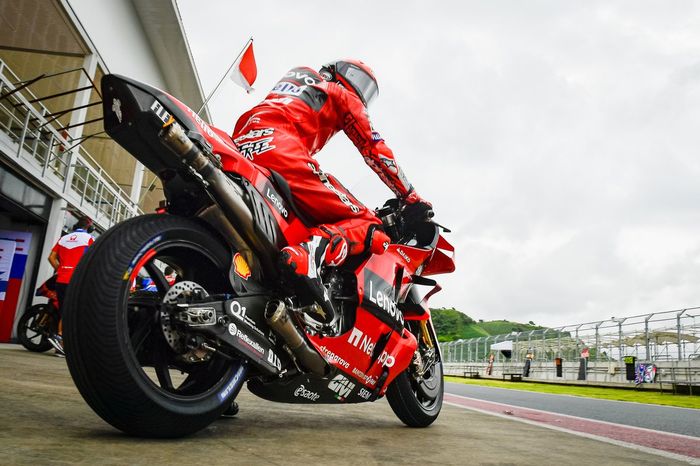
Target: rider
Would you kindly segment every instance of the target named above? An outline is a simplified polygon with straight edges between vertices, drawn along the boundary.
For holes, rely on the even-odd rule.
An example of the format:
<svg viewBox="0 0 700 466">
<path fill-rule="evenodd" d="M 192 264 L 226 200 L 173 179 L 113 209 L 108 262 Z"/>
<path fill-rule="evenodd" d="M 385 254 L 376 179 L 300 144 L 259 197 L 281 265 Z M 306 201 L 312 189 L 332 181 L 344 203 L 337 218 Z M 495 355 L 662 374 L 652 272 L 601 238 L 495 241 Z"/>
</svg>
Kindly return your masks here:
<svg viewBox="0 0 700 466">
<path fill-rule="evenodd" d="M 92 220 L 87 217 L 81 217 L 73 227 L 71 232 L 62 236 L 54 246 L 48 258 L 51 265 L 55 270 L 57 275 L 55 288 L 58 300 L 59 314 L 60 315 L 67 288 L 75 268 L 82 257 L 86 249 L 94 242 L 94 238 L 90 233 L 94 229 L 92 225 Z M 59 331 L 57 337 L 59 343 L 61 340 L 61 322 L 59 322 Z M 56 350 L 61 353 L 62 349 L 56 346 Z"/>
<path fill-rule="evenodd" d="M 397 164 L 392 152 L 370 122 L 366 108 L 379 93 L 374 72 L 360 60 L 346 59 L 328 63 L 317 72 L 307 67 L 295 67 L 284 75 L 262 102 L 241 116 L 234 129 L 233 138 L 240 152 L 255 163 L 281 175 L 289 184 L 295 205 L 317 225 L 306 242 L 282 248 L 281 263 L 306 285 L 319 305 L 330 305 L 319 277 L 319 268 L 323 265 L 339 266 L 349 256 L 368 251 L 377 254 L 383 253 L 390 239 L 381 229 L 381 221 L 361 203 L 331 174 L 323 172 L 313 157 L 339 130 L 343 130 L 378 176 L 404 202 L 415 216 L 425 215 L 432 205 L 418 195 Z"/>
</svg>

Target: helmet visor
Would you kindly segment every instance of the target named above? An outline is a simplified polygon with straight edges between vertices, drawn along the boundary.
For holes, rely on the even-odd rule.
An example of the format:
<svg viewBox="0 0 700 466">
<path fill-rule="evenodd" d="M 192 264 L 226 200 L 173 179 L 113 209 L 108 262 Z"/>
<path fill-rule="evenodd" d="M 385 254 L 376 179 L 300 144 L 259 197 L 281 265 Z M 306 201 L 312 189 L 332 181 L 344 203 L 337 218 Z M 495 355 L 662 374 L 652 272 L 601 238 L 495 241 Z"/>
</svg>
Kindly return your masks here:
<svg viewBox="0 0 700 466">
<path fill-rule="evenodd" d="M 361 68 L 351 63 L 344 62 L 337 64 L 336 73 L 343 77 L 354 89 L 358 96 L 362 99 L 366 106 L 370 104 L 378 94 L 378 86 L 374 78 Z"/>
</svg>

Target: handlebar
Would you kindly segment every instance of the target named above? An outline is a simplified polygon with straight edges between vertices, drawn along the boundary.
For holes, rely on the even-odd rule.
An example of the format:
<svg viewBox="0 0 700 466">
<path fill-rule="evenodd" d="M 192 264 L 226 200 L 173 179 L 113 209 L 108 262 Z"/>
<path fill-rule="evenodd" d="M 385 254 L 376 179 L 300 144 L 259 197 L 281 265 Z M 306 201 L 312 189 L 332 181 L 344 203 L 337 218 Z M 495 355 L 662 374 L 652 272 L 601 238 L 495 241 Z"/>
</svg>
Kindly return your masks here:
<svg viewBox="0 0 700 466">
<path fill-rule="evenodd" d="M 429 245 L 436 234 L 436 229 L 442 229 L 447 232 L 451 231 L 433 220 L 435 213 L 431 208 L 421 211 L 413 213 L 405 209 L 410 206 L 403 201 L 397 198 L 393 198 L 386 201 L 382 208 L 374 210 L 377 217 L 381 219 L 384 227 L 384 231 L 389 235 L 394 243 L 408 244 L 410 242 L 414 242 L 419 245 Z M 411 218 L 410 216 L 417 214 L 420 216 Z"/>
</svg>

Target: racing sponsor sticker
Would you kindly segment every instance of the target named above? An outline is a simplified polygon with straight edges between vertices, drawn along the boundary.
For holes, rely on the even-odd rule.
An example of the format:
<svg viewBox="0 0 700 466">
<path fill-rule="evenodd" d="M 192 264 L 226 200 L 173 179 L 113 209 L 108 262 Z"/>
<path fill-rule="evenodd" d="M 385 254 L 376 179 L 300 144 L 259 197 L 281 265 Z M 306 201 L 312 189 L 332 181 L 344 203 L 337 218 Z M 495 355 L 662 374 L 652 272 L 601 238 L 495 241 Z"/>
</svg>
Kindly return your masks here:
<svg viewBox="0 0 700 466">
<path fill-rule="evenodd" d="M 343 367 L 347 369 L 351 366 L 349 363 L 341 357 L 334 353 L 325 346 L 322 346 L 319 348 L 325 358 L 329 362 L 334 363 L 334 362 Z"/>
<path fill-rule="evenodd" d="M 276 148 L 276 146 L 271 144 L 273 137 L 268 137 L 263 139 L 252 141 L 244 142 L 238 145 L 237 146 L 239 151 L 242 155 L 250 160 L 254 160 L 255 156 L 259 155 L 272 150 Z"/>
<path fill-rule="evenodd" d="M 390 173 L 397 174 L 398 174 L 398 168 L 396 164 L 395 160 L 389 158 L 381 155 L 380 154 L 379 158 L 382 163 L 387 169 Z"/>
<path fill-rule="evenodd" d="M 271 92 L 284 95 L 300 96 L 302 92 L 306 89 L 306 86 L 298 86 L 294 84 L 289 82 L 282 81 L 277 83 Z"/>
<path fill-rule="evenodd" d="M 221 402 L 225 401 L 231 393 L 236 387 L 239 381 L 242 381 L 242 376 L 245 369 L 245 365 L 240 365 L 238 369 L 232 378 L 223 390 L 219 392 L 218 397 Z"/>
<path fill-rule="evenodd" d="M 267 136 L 272 136 L 275 130 L 274 128 L 264 128 L 260 129 L 251 129 L 246 133 L 234 139 L 234 142 L 237 144 L 247 139 L 255 139 Z"/>
<path fill-rule="evenodd" d="M 402 327 L 404 323 L 403 313 L 399 310 L 396 303 L 393 298 L 394 290 L 392 286 L 372 271 L 367 269 L 364 274 L 364 289 L 363 306 L 373 311 L 381 319 L 390 324 L 397 324 Z"/>
<path fill-rule="evenodd" d="M 336 375 L 331 381 L 327 387 L 336 394 L 335 397 L 341 401 L 344 401 L 351 392 L 355 388 L 355 384 L 350 381 L 349 379 L 342 375 Z"/>
<path fill-rule="evenodd" d="M 312 162 L 307 163 L 314 175 L 318 176 L 321 181 L 327 189 L 335 194 L 341 201 L 345 205 L 354 213 L 360 212 L 360 207 L 354 204 L 348 195 L 340 190 L 335 186 L 333 185 L 331 181 L 325 173 L 321 170 L 316 168 Z"/>
<path fill-rule="evenodd" d="M 277 193 L 268 186 L 266 186 L 265 195 L 270 202 L 284 218 L 288 218 L 289 214 L 287 209 Z"/>
<path fill-rule="evenodd" d="M 264 332 L 259 329 L 256 322 L 250 317 L 246 314 L 248 309 L 244 306 L 237 300 L 233 300 L 230 302 L 229 309 L 231 314 L 238 319 L 248 325 L 249 328 L 253 330 L 257 333 L 264 338 L 265 337 Z"/>
<path fill-rule="evenodd" d="M 251 275 L 251 270 L 244 258 L 240 253 L 236 253 L 233 258 L 234 272 L 240 277 L 246 281 Z"/>
<path fill-rule="evenodd" d="M 314 402 L 320 398 L 319 394 L 313 391 L 309 390 L 302 384 L 294 392 L 294 396 L 307 399 Z"/>
</svg>

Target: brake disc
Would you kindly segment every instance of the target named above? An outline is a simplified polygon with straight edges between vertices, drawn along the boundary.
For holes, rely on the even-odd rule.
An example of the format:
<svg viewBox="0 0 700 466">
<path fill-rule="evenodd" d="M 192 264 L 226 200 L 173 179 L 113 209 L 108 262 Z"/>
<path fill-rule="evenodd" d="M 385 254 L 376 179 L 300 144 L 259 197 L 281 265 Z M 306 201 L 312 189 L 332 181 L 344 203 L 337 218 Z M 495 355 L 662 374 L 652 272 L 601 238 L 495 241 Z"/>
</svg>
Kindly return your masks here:
<svg viewBox="0 0 700 466">
<path fill-rule="evenodd" d="M 171 313 L 162 310 L 160 314 L 161 327 L 166 340 L 168 344 L 176 353 L 181 354 L 187 352 L 186 341 L 186 335 L 173 327 Z M 207 298 L 208 294 L 201 286 L 194 282 L 190 281 L 182 281 L 173 285 L 166 293 L 162 301 L 163 304 L 174 305 L 178 303 L 183 296 L 186 303 L 189 297 L 196 291 L 199 296 Z"/>
</svg>

